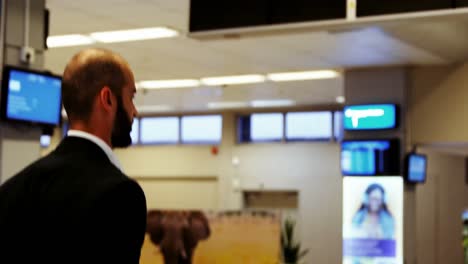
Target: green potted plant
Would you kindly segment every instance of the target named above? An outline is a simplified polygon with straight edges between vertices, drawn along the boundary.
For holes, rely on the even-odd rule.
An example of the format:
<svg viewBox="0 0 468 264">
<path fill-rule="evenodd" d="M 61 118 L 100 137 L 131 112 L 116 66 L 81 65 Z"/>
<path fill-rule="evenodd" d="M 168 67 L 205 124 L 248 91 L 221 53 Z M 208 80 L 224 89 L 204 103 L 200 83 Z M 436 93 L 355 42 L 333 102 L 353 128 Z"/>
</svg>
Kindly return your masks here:
<svg viewBox="0 0 468 264">
<path fill-rule="evenodd" d="M 284 222 L 282 230 L 281 238 L 282 258 L 283 263 L 288 264 L 299 264 L 299 261 L 305 257 L 308 253 L 308 249 L 302 249 L 300 242 L 296 242 L 294 238 L 294 233 L 296 222 L 290 218 L 287 218 Z"/>
</svg>

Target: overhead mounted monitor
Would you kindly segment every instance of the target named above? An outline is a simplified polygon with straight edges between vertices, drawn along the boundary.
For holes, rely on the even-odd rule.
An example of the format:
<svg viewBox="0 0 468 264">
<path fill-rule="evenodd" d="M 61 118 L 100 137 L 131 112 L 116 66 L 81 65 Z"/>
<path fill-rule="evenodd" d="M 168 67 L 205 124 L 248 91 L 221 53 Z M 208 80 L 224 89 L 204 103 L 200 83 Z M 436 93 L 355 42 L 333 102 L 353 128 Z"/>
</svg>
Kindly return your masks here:
<svg viewBox="0 0 468 264">
<path fill-rule="evenodd" d="M 267 0 L 242 0 L 230 1 L 208 0 L 191 0 L 189 14 L 189 31 L 192 33 L 208 31 L 232 29 L 251 29 L 255 27 L 263 26 L 263 27 L 286 24 L 316 21 L 335 20 L 344 20 L 346 17 L 346 10 L 347 4 L 346 0 L 291 0 L 287 1 Z"/>
<path fill-rule="evenodd" d="M 370 104 L 366 105 L 353 105 L 345 106 L 344 111 L 343 119 L 344 125 L 344 130 L 380 130 L 391 129 L 396 128 L 398 124 L 397 111 L 397 106 L 394 104 Z"/>
<path fill-rule="evenodd" d="M 455 0 L 454 3 L 455 7 L 459 8 L 460 7 L 467 7 L 468 5 L 468 0 Z"/>
<path fill-rule="evenodd" d="M 3 120 L 10 121 L 30 123 L 42 125 L 59 125 L 61 118 L 61 77 L 48 73 L 27 69 L 10 66 L 5 66 L 3 70 L 1 108 L 1 116 Z"/>
<path fill-rule="evenodd" d="M 454 7 L 453 0 L 423 0 L 425 1 L 417 0 L 381 0 L 377 1 L 373 0 L 357 0 L 357 13 L 358 17 L 363 16 L 385 15 L 394 14 L 398 14 L 412 12 L 432 11 L 437 10 L 450 9 Z"/>
</svg>

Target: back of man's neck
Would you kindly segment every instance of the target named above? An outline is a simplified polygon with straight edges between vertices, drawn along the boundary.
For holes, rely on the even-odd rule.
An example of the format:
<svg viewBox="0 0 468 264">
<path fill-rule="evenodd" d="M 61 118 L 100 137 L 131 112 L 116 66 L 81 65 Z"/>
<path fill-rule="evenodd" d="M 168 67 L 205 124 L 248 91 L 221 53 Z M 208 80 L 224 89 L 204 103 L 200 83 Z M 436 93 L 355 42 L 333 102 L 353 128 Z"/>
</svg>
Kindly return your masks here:
<svg viewBox="0 0 468 264">
<path fill-rule="evenodd" d="M 94 129 L 90 126 L 80 122 L 76 122 L 72 124 L 70 124 L 70 130 L 75 130 L 84 132 L 95 136 L 104 141 L 108 146 L 112 148 L 111 141 L 110 143 L 110 138 L 105 136 L 101 131 Z"/>
</svg>

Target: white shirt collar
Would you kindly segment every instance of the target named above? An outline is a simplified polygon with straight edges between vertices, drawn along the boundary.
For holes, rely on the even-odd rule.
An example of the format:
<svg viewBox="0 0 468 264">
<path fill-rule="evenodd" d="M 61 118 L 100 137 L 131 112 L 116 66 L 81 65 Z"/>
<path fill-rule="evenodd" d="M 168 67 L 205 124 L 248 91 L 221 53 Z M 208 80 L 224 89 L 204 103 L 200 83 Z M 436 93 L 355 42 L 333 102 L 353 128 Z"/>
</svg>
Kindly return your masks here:
<svg viewBox="0 0 468 264">
<path fill-rule="evenodd" d="M 77 130 L 69 130 L 67 134 L 68 136 L 73 137 L 78 137 L 83 138 L 89 140 L 93 142 L 101 148 L 105 153 L 109 159 L 118 169 L 122 171 L 122 167 L 119 160 L 118 160 L 116 156 L 110 147 L 101 139 L 89 133 L 83 131 Z"/>
</svg>

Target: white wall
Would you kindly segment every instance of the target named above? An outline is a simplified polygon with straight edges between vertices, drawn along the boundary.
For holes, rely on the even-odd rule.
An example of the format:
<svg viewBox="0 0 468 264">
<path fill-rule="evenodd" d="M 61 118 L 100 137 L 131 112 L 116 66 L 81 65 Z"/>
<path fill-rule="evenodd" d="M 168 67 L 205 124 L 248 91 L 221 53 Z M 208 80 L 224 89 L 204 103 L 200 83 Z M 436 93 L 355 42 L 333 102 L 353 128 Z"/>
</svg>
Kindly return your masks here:
<svg viewBox="0 0 468 264">
<path fill-rule="evenodd" d="M 428 150 L 423 150 L 428 156 L 428 173 L 427 182 L 423 185 L 416 186 L 417 248 L 418 263 L 432 264 L 463 263 L 462 232 L 462 224 L 461 215 L 464 209 L 468 209 L 468 185 L 465 181 L 464 162 L 464 157 L 460 156 L 438 153 Z"/>
<path fill-rule="evenodd" d="M 32 128 L 28 126 L 19 125 L 15 126 L 4 124 L 0 126 L 0 141 L 1 151 L 0 158 L 1 156 L 0 169 L 0 184 L 6 181 L 31 163 L 37 160 L 40 156 L 40 149 L 39 140 L 41 131 L 37 128 Z"/>
<path fill-rule="evenodd" d="M 241 188 L 252 190 L 264 189 L 269 190 L 299 190 L 299 201 L 301 237 L 305 248 L 310 249 L 306 263 L 341 263 L 341 220 L 342 186 L 339 168 L 339 145 L 335 143 L 305 143 L 249 144 L 239 145 L 235 144 L 235 118 L 233 114 L 225 114 L 223 118 L 223 141 L 218 155 L 211 155 L 211 146 L 150 146 L 134 147 L 116 152 L 127 174 L 133 177 L 143 178 L 153 178 L 176 179 L 182 177 L 194 180 L 201 177 L 217 177 L 219 193 L 218 197 L 218 209 L 242 209 L 242 192 L 233 186 L 233 179 L 239 178 Z M 172 191 L 183 194 L 183 184 L 174 187 Z M 233 157 L 237 157 L 240 162 L 237 166 L 232 163 Z"/>
<path fill-rule="evenodd" d="M 423 67 L 416 67 L 411 70 L 410 104 L 409 113 L 409 119 L 411 126 L 410 133 L 412 143 L 459 142 L 468 142 L 468 122 L 466 122 L 468 114 L 468 105 L 467 101 L 468 95 L 468 63 L 462 65 Z"/>
<path fill-rule="evenodd" d="M 133 147 L 126 150 L 117 150 L 116 152 L 126 172 L 133 177 L 202 177 L 216 176 L 219 174 L 220 160 L 219 156 L 212 155 L 209 146 L 139 146 Z"/>
<path fill-rule="evenodd" d="M 1 150 L 3 154 L 1 162 L 1 179 L 0 184 L 6 181 L 31 163 L 37 160 L 40 156 L 39 142 L 34 140 L 19 140 L 3 138 L 1 146 Z"/>
<path fill-rule="evenodd" d="M 291 143 L 287 144 L 255 144 L 236 147 L 233 154 L 239 158 L 240 162 L 238 170 L 242 186 L 247 189 L 290 190 L 299 190 L 299 208 L 301 237 L 305 247 L 310 249 L 306 263 L 341 263 L 342 242 L 341 238 L 342 200 L 342 180 L 339 168 L 339 144 L 325 143 Z"/>
<path fill-rule="evenodd" d="M 205 178 L 201 179 L 189 178 L 152 178 L 146 177 L 136 179 L 144 191 L 148 210 L 155 209 L 168 209 L 172 210 L 179 209 L 185 210 L 190 209 L 197 209 L 212 210 L 218 208 L 218 186 L 216 178 Z"/>
<path fill-rule="evenodd" d="M 418 263 L 438 264 L 453 263 L 463 263 L 463 253 L 461 245 L 461 235 L 462 229 L 461 214 L 464 209 L 468 208 L 468 186 L 465 180 L 465 172 L 464 157 L 436 152 L 427 148 L 422 150 L 429 154 L 427 183 L 416 187 L 416 195 L 417 249 Z M 409 102 L 408 115 L 408 144 L 426 145 L 437 144 L 445 144 L 454 146 L 468 144 L 468 122 L 466 122 L 468 114 L 468 89 L 466 85 L 468 78 L 468 64 L 459 65 L 415 67 L 410 70 Z"/>
</svg>

